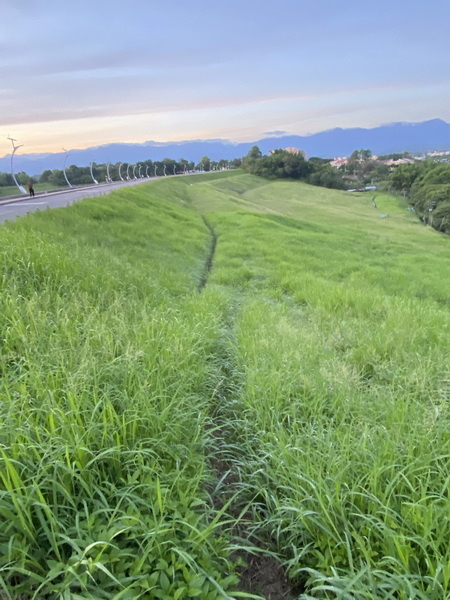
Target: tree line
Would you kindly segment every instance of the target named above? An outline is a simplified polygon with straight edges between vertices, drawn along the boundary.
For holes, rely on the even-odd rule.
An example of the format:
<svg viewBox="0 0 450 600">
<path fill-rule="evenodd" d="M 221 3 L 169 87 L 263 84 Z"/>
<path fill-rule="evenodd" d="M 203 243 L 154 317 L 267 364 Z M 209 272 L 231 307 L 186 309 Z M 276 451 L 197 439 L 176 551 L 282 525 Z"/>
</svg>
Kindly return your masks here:
<svg viewBox="0 0 450 600">
<path fill-rule="evenodd" d="M 213 171 L 239 167 L 242 159 L 235 159 L 231 161 L 223 159 L 215 161 L 204 155 L 198 163 L 181 158 L 177 160 L 166 158 L 160 161 L 147 160 L 136 163 L 94 163 L 90 166 L 79 167 L 75 165 L 71 165 L 65 169 L 65 176 L 63 169 L 47 169 L 39 175 L 30 175 L 23 171 L 18 172 L 15 176 L 20 185 L 25 185 L 29 182 L 47 184 L 59 187 L 67 185 L 66 176 L 71 185 L 81 185 L 94 183 L 93 179 L 100 183 L 106 182 L 110 179 L 116 181 L 121 179 L 180 174 L 201 170 L 206 171 Z M 0 173 L 0 187 L 15 186 L 14 179 L 10 173 Z"/>
<path fill-rule="evenodd" d="M 411 164 L 399 166 L 389 177 L 389 183 L 391 189 L 402 194 L 407 200 L 409 205 L 413 208 L 420 219 L 425 223 L 444 233 L 450 234 L 450 163 L 441 163 L 431 160 L 418 161 Z"/>
<path fill-rule="evenodd" d="M 360 187 L 387 179 L 390 168 L 381 162 L 381 158 L 374 160 L 371 151 L 367 149 L 355 150 L 342 167 L 336 168 L 331 165 L 332 159 L 313 157 L 307 160 L 302 152 L 279 149 L 273 150 L 268 156 L 263 156 L 259 148 L 255 145 L 243 160 L 243 168 L 250 173 L 270 179 L 284 178 L 301 179 L 308 183 L 323 187 L 343 190 L 352 187 Z"/>
<path fill-rule="evenodd" d="M 330 165 L 331 159 L 324 159 L 316 157 L 307 160 L 302 152 L 296 152 L 280 149 L 275 149 L 268 155 L 263 155 L 258 146 L 253 146 L 246 156 L 242 161 L 242 167 L 249 173 L 269 179 L 301 179 L 311 184 L 329 188 L 342 189 L 346 189 L 347 185 L 342 173 L 341 173 Z"/>
</svg>

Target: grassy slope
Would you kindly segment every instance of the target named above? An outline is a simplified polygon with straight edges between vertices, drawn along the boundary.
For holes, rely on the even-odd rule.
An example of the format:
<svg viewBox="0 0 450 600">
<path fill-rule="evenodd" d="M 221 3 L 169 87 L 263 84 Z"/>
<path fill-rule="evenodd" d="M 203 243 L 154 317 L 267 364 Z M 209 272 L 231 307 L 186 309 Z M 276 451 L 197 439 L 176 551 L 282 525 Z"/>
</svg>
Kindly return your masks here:
<svg viewBox="0 0 450 600">
<path fill-rule="evenodd" d="M 392 198 L 377 196 L 378 212 L 367 196 L 328 191 L 292 182 L 266 182 L 250 175 L 228 174 L 165 180 L 60 210 L 33 215 L 2 228 L 2 403 L 3 487 L 0 510 L 8 525 L 0 538 L 5 597 L 39 588 L 36 597 L 123 598 L 225 597 L 220 589 L 234 584 L 225 540 L 212 534 L 215 522 L 205 494 L 209 473 L 207 455 L 215 451 L 231 453 L 241 473 L 244 498 L 252 501 L 257 529 L 269 536 L 295 579 L 303 581 L 314 598 L 444 598 L 449 589 L 448 460 L 449 240 L 423 227 Z M 203 294 L 196 293 L 212 240 L 198 213 L 203 214 L 219 238 L 213 268 Z M 208 433 L 212 403 L 218 403 L 232 442 L 229 448 Z M 230 380 L 220 392 L 224 372 Z"/>
<path fill-rule="evenodd" d="M 207 503 L 205 461 L 207 411 L 210 388 L 216 386 L 209 356 L 214 352 L 216 322 L 205 301 L 196 292 L 209 248 L 209 233 L 198 215 L 160 201 L 164 189 L 154 185 L 147 190 L 118 192 L 65 209 L 36 214 L 2 228 L 1 360 L 0 513 L 3 523 L 0 530 L 1 598 L 138 598 L 223 597 L 222 586 L 228 587 L 235 579 L 227 577 L 231 568 L 222 539 L 213 535 L 216 524 Z"/>
<path fill-rule="evenodd" d="M 278 543 L 293 576 L 308 580 L 314 597 L 378 598 L 393 593 L 397 598 L 445 598 L 449 591 L 448 464 L 450 447 L 448 434 L 450 261 L 448 254 L 450 240 L 420 225 L 399 203 L 387 197 L 377 196 L 378 208 L 391 216 L 382 220 L 367 196 L 325 191 L 298 183 L 279 182 L 256 186 L 254 179 L 249 179 L 249 191 L 231 201 L 242 210 L 224 212 L 224 195 L 236 189 L 233 180 L 220 181 L 211 192 L 208 217 L 218 233 L 218 251 L 209 285 L 234 286 L 236 310 L 232 344 L 240 388 L 238 409 L 232 412 L 245 449 L 237 456 L 247 489 L 251 489 L 259 502 L 254 516 Z"/>
</svg>

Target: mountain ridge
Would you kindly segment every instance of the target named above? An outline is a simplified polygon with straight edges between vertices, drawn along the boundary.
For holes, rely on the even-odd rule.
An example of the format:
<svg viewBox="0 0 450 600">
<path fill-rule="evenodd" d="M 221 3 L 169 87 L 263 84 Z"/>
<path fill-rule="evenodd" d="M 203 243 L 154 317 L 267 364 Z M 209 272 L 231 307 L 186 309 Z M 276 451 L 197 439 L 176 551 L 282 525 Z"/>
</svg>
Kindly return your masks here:
<svg viewBox="0 0 450 600">
<path fill-rule="evenodd" d="M 250 142 L 235 143 L 227 139 L 189 140 L 174 142 L 156 142 L 151 140 L 141 143 L 124 143 L 118 142 L 69 151 L 68 165 L 87 166 L 90 162 L 99 163 L 112 162 L 127 162 L 131 164 L 150 159 L 154 161 L 170 158 L 177 160 L 181 158 L 198 163 L 204 155 L 214 160 L 239 158 L 246 155 L 253 145 L 258 145 L 264 155 L 274 148 L 297 147 L 305 151 L 308 156 L 316 156 L 327 158 L 350 155 L 354 150 L 364 148 L 370 149 L 374 154 L 385 154 L 408 151 L 414 153 L 450 150 L 450 125 L 441 119 L 437 118 L 421 122 L 397 122 L 384 124 L 374 128 L 334 128 L 303 136 L 292 134 L 269 136 Z M 63 152 L 55 153 L 21 154 L 15 156 L 14 165 L 15 172 L 25 171 L 31 175 L 38 174 L 47 169 L 63 169 L 66 154 Z M 10 153 L 0 159 L 0 171 L 10 171 Z"/>
</svg>

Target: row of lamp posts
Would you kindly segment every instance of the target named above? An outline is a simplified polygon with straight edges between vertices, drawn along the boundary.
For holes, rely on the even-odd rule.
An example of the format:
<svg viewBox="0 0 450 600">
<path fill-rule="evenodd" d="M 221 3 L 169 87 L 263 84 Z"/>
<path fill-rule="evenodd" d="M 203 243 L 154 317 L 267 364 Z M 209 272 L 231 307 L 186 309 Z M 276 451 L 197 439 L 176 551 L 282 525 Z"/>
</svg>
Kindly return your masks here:
<svg viewBox="0 0 450 600">
<path fill-rule="evenodd" d="M 150 178 L 148 170 L 150 165 L 145 165 L 145 175 L 141 175 L 142 164 L 137 163 L 133 165 L 128 163 L 126 171 L 125 180 L 121 171 L 123 164 L 121 161 L 118 165 L 118 176 L 121 181 L 126 181 L 132 179 Z M 113 181 L 110 174 L 110 169 L 111 163 L 106 163 L 106 178 L 108 183 Z M 95 163 L 91 162 L 90 165 L 90 173 L 94 184 L 98 184 L 98 182 L 95 178 L 93 172 L 93 167 Z M 156 169 L 157 171 L 157 167 L 155 164 L 154 169 L 154 176 L 157 176 Z M 166 165 L 163 165 L 165 174 Z M 175 169 L 174 165 L 174 174 L 176 174 Z M 130 168 L 132 172 L 130 176 Z M 137 174 L 135 173 L 137 168 Z"/>
<path fill-rule="evenodd" d="M 27 194 L 26 190 L 18 182 L 14 173 L 14 156 L 16 152 L 23 144 L 19 145 L 15 145 L 16 140 L 8 136 L 8 138 L 11 141 L 13 150 L 11 154 L 11 174 L 14 182 L 22 194 Z M 141 175 L 141 170 L 143 165 L 137 163 L 134 165 L 127 164 L 126 176 L 126 180 L 130 180 L 130 166 L 133 169 L 132 174 L 132 179 L 139 179 L 145 177 Z M 69 151 L 64 148 L 65 156 L 63 170 L 64 177 L 69 187 L 73 187 L 69 181 L 67 176 L 66 169 L 67 160 L 69 156 Z M 95 178 L 93 172 L 93 161 L 90 164 L 90 174 L 94 184 L 98 184 L 98 182 Z M 110 176 L 109 168 L 111 163 L 107 163 L 106 168 L 107 169 L 106 176 L 107 182 L 111 182 L 112 180 Z M 121 172 L 121 168 L 124 163 L 119 163 L 118 172 L 120 180 L 124 181 Z M 149 166 L 146 164 L 145 175 L 146 178 L 150 177 L 148 173 Z M 163 164 L 163 175 L 166 176 L 166 164 Z M 156 171 L 157 169 L 156 165 L 154 165 L 154 174 L 155 178 L 157 175 Z M 173 167 L 173 174 L 176 175 L 176 164 Z M 136 170 L 139 164 L 138 173 L 136 176 Z M 186 165 L 184 171 L 186 173 Z"/>
</svg>

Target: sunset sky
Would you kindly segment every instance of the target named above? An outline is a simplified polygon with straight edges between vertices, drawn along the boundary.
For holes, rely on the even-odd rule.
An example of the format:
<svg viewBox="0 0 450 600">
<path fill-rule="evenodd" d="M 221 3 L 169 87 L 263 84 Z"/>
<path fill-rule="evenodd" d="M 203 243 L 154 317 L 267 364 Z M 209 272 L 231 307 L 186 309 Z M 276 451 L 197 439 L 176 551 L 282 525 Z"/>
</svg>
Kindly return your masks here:
<svg viewBox="0 0 450 600">
<path fill-rule="evenodd" d="M 394 121 L 421 121 L 438 117 L 450 122 L 450 0 L 375 0 L 371 2 L 326 0 L 231 0 L 220 2 L 131 0 L 119 3 L 108 1 L 2 0 L 0 15 L 0 157 L 10 152 L 9 135 L 17 139 L 23 153 L 58 152 L 63 148 L 83 148 L 113 142 L 170 141 L 221 138 L 236 142 L 256 140 L 279 131 L 302 135 L 336 127 L 371 127 Z"/>
</svg>

